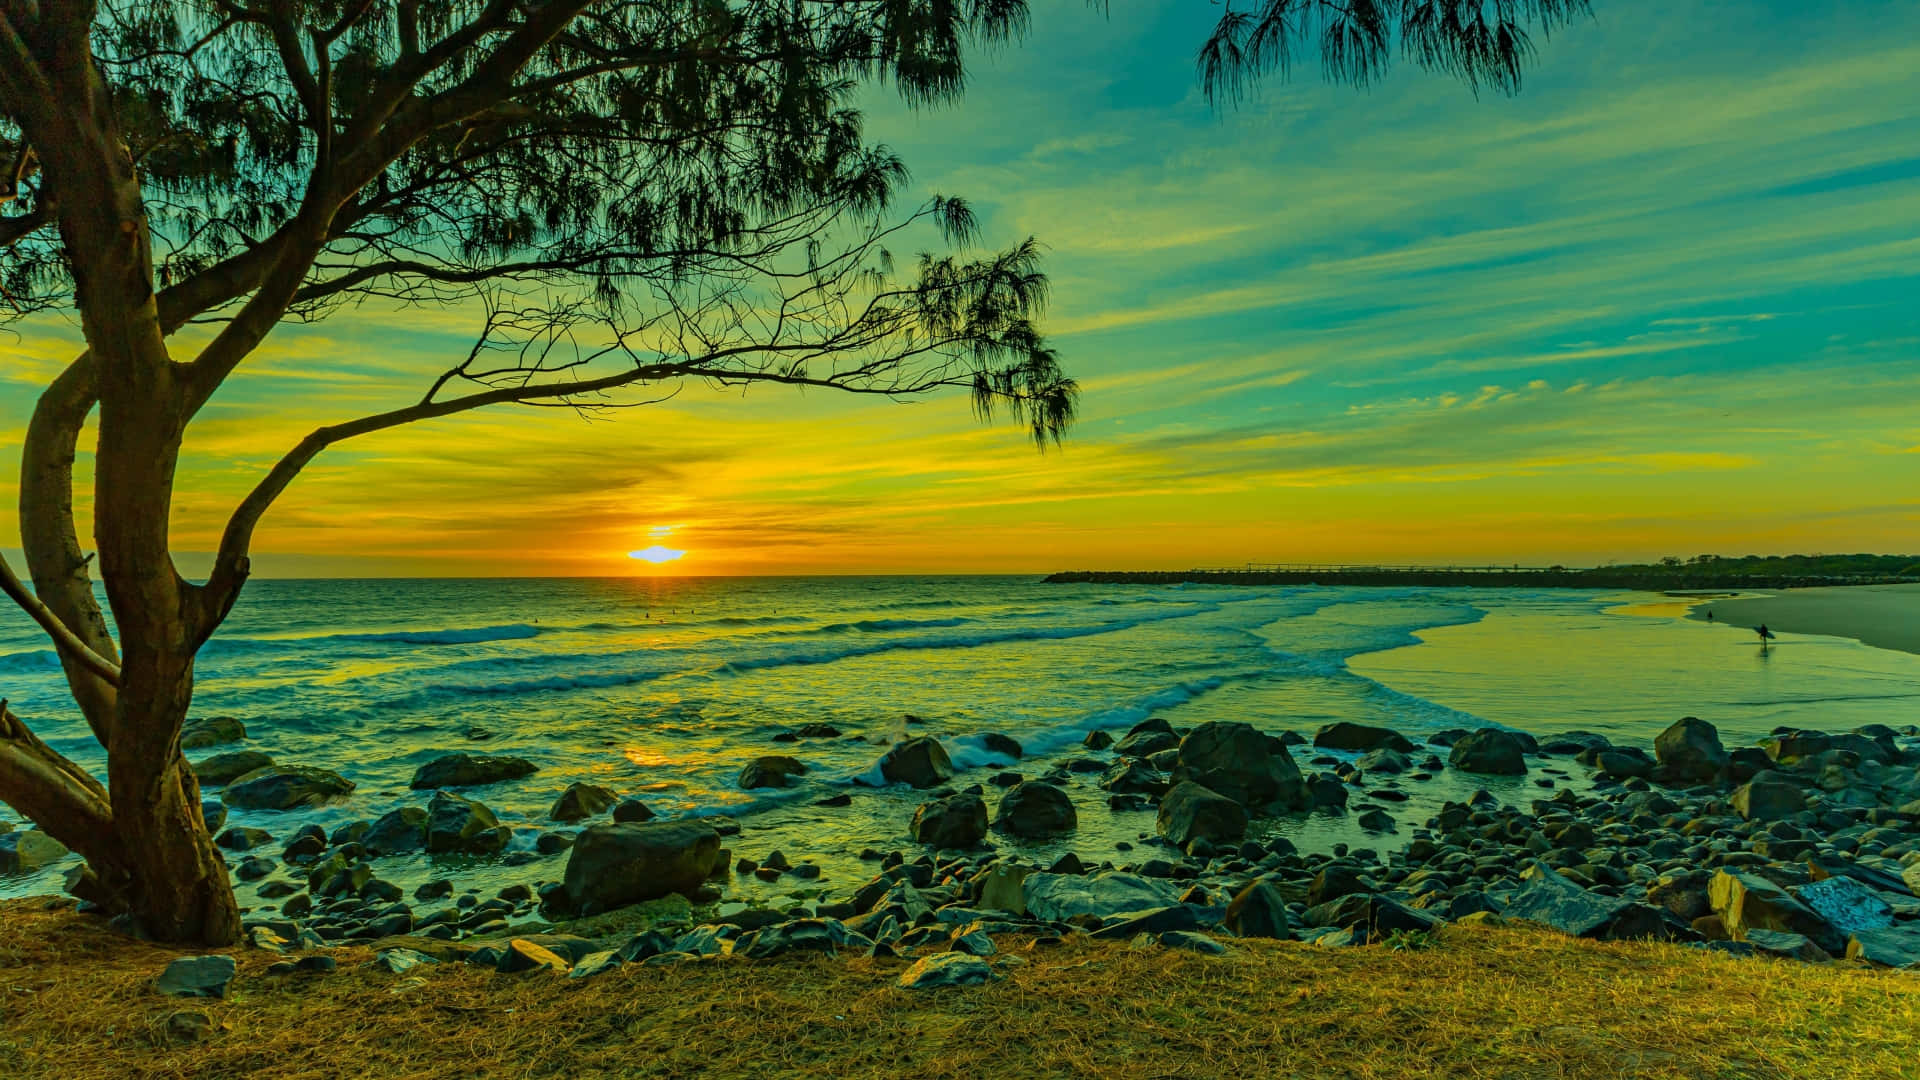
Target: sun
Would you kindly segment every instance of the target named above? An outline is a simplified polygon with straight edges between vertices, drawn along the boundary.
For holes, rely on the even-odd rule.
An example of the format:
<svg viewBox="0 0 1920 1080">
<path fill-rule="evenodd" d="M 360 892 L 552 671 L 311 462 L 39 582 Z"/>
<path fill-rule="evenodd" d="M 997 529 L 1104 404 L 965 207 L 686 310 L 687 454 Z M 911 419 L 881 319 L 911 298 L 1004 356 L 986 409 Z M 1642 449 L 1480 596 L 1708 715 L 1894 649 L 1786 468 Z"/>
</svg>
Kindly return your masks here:
<svg viewBox="0 0 1920 1080">
<path fill-rule="evenodd" d="M 657 565 L 679 560 L 687 553 L 683 550 L 669 548 L 656 544 L 646 548 L 629 552 L 627 557 Z"/>
</svg>

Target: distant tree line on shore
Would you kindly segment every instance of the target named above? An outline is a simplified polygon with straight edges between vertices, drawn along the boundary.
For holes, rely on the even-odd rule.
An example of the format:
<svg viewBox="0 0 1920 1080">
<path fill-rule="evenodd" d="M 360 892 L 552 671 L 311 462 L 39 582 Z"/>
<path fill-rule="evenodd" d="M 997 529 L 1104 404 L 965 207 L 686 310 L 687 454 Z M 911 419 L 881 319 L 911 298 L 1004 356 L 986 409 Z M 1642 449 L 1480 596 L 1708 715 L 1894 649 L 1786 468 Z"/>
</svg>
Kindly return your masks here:
<svg viewBox="0 0 1920 1080">
<path fill-rule="evenodd" d="M 1920 556 L 1859 554 L 1839 555 L 1809 555 L 1725 557 L 1707 554 L 1687 559 L 1668 557 L 1654 563 L 1613 565 L 1591 568 L 1550 567 L 1503 570 L 1484 568 L 1341 566 L 1304 569 L 1191 570 L 1183 571 L 1069 571 L 1052 574 L 1045 580 L 1056 583 L 1172 584 L 1183 582 L 1244 585 L 1307 584 L 1358 586 L 1452 586 L 1639 589 L 1659 591 L 1920 583 Z"/>
<path fill-rule="evenodd" d="M 1603 571 L 1740 579 L 1762 577 L 1920 577 L 1920 555 L 1857 554 L 1837 554 L 1751 555 L 1732 557 L 1707 554 L 1685 559 L 1671 555 L 1653 564 L 1616 565 L 1598 568 Z"/>
</svg>

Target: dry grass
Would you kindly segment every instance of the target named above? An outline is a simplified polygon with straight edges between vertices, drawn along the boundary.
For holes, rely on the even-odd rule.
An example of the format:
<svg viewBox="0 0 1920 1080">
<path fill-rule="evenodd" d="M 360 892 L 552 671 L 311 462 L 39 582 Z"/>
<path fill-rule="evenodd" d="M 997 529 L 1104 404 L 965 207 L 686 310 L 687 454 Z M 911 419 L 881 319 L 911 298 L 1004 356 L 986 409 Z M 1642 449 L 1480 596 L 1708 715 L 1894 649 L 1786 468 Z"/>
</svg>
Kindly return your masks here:
<svg viewBox="0 0 1920 1080">
<path fill-rule="evenodd" d="M 358 968 L 367 950 L 343 950 L 336 975 L 275 980 L 261 974 L 274 957 L 243 950 L 233 995 L 221 1002 L 161 998 L 150 982 L 177 952 L 121 940 L 93 921 L 30 901 L 0 904 L 0 1076 L 7 1080 L 195 1077 L 385 1080 L 580 1077 L 1026 1078 L 1039 1077 L 1198 1078 L 1224 1077 L 1767 1078 L 1920 1077 L 1920 977 L 1848 967 L 1750 961 L 1659 945 L 1586 943 L 1535 930 L 1452 927 L 1428 950 L 1323 949 L 1289 943 L 1243 942 L 1224 960 L 1092 941 L 1037 948 L 1009 939 L 1002 979 L 983 987 L 910 994 L 892 985 L 904 962 L 814 957 L 628 968 L 590 980 L 507 976 L 452 963 L 397 976 Z M 176 1045 L 166 1035 L 166 1016 L 180 1009 L 204 1010 L 221 1029 L 208 1043 Z"/>
</svg>

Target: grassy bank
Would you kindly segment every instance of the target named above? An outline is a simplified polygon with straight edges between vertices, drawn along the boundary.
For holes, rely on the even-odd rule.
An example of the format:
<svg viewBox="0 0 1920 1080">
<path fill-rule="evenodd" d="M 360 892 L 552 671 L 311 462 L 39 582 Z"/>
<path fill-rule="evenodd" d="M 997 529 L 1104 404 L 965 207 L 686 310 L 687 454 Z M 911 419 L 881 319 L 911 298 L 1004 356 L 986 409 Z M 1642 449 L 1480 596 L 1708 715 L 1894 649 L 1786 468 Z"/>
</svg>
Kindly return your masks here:
<svg viewBox="0 0 1920 1080">
<path fill-rule="evenodd" d="M 1293 943 L 1235 942 L 1227 959 L 1085 941 L 1039 948 L 1004 940 L 1000 980 L 982 987 L 909 994 L 892 984 L 907 962 L 815 957 L 626 968 L 592 979 L 501 975 L 465 964 L 443 964 L 400 976 L 358 968 L 370 951 L 341 949 L 335 975 L 268 978 L 268 954 L 237 951 L 241 971 L 226 1001 L 175 1000 L 154 993 L 151 981 L 178 952 L 125 941 L 88 919 L 26 901 L 0 904 L 0 1074 L 14 1080 L 151 1077 L 348 1078 L 355 1080 L 581 1077 L 1107 1077 L 1124 1078 L 1448 1076 L 1524 1080 L 1636 1077 L 1846 1078 L 1919 1076 L 1920 977 L 1855 968 L 1743 960 L 1669 946 L 1589 943 L 1531 929 L 1452 927 L 1423 950 L 1325 949 Z M 180 1044 L 168 1036 L 167 1016 L 182 1009 L 205 1012 L 218 1028 L 207 1042 Z"/>
</svg>

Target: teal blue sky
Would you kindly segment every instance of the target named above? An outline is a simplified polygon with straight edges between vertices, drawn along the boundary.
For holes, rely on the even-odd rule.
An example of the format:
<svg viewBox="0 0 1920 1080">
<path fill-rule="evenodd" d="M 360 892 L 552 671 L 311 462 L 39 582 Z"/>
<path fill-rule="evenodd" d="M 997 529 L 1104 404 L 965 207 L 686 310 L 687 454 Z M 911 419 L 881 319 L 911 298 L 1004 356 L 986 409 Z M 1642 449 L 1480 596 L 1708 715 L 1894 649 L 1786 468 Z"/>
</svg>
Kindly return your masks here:
<svg viewBox="0 0 1920 1080">
<path fill-rule="evenodd" d="M 287 573 L 620 573 L 653 537 L 689 551 L 682 572 L 953 571 L 1224 564 L 1301 559 L 1590 563 L 1673 554 L 1920 549 L 1920 6 L 1894 2 L 1800 4 L 1594 0 L 1596 17 L 1542 43 L 1518 97 L 1481 94 L 1403 65 L 1370 91 L 1325 85 L 1310 62 L 1236 107 L 1214 108 L 1201 96 L 1192 56 L 1221 8 L 1189 0 L 1115 5 L 1107 16 L 1075 0 L 1040 0 L 1027 41 L 978 58 L 963 102 L 911 110 L 880 89 L 866 95 L 871 129 L 913 167 L 916 196 L 939 191 L 971 200 L 990 244 L 1040 237 L 1054 285 L 1047 327 L 1085 389 L 1083 421 L 1062 453 L 1036 456 L 1009 427 L 979 428 L 955 397 L 905 406 L 758 391 L 745 399 L 700 392 L 606 424 L 508 412 L 384 435 L 331 456 L 298 485 L 261 534 L 262 567 Z M 407 400 L 464 341 L 471 315 L 361 312 L 284 334 L 191 435 L 176 543 L 203 548 L 244 486 L 307 427 Z M 60 333 L 21 342 L 28 361 L 3 398 L 16 433 L 32 390 L 72 344 Z"/>
</svg>

